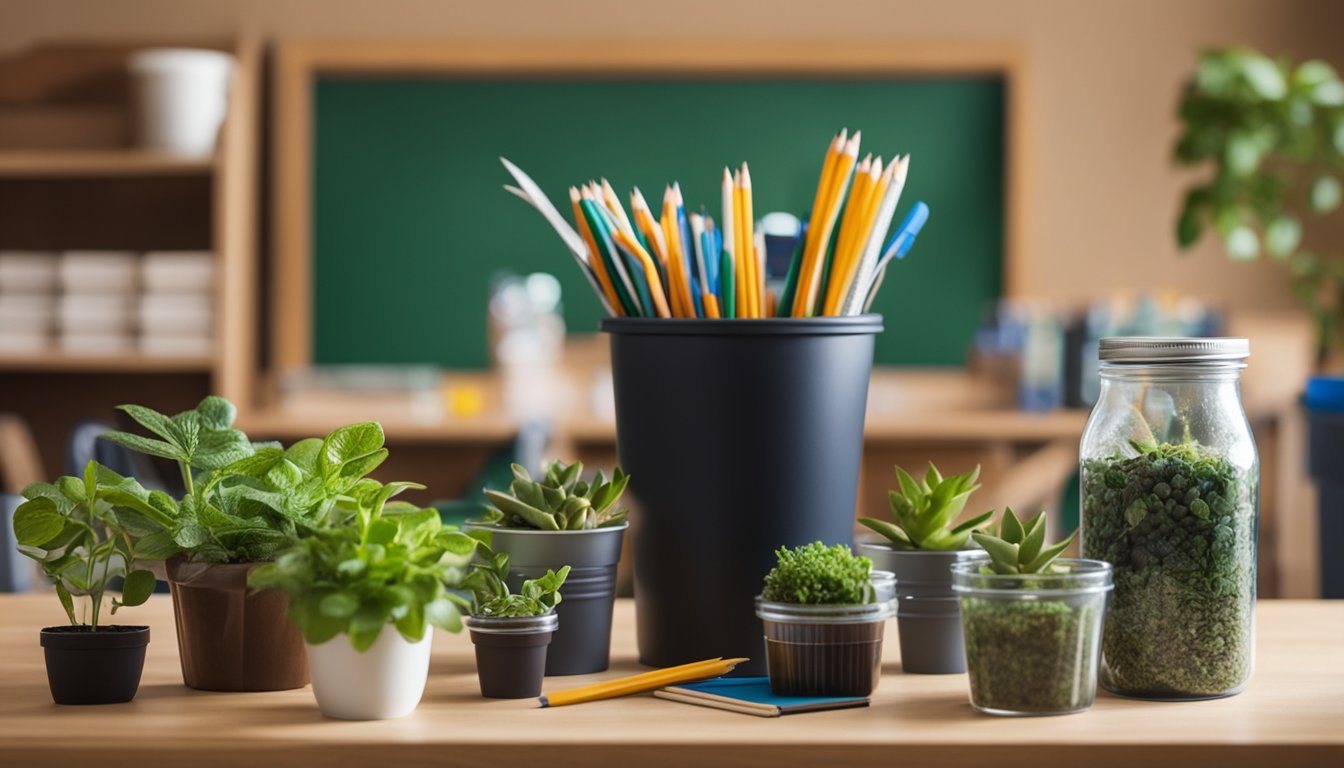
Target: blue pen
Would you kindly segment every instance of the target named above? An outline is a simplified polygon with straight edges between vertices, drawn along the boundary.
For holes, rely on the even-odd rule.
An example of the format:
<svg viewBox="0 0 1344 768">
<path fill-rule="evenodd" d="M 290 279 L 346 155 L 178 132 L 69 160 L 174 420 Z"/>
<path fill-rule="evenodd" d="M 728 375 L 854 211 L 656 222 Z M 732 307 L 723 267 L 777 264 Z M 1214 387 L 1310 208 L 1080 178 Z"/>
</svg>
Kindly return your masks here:
<svg viewBox="0 0 1344 768">
<path fill-rule="evenodd" d="M 882 256 L 879 260 L 879 270 L 892 256 L 903 259 L 913 245 L 916 237 L 929 217 L 929 207 L 922 201 L 917 201 L 911 210 L 904 219 L 900 227 L 884 249 Z"/>
<path fill-rule="evenodd" d="M 686 263 L 686 271 L 690 279 L 690 288 L 696 317 L 703 318 L 705 316 L 695 261 L 693 240 L 691 236 L 689 224 L 683 206 L 678 205 L 676 209 L 678 230 L 683 244 L 683 257 Z M 680 191 L 678 186 L 677 192 L 679 196 Z"/>
</svg>

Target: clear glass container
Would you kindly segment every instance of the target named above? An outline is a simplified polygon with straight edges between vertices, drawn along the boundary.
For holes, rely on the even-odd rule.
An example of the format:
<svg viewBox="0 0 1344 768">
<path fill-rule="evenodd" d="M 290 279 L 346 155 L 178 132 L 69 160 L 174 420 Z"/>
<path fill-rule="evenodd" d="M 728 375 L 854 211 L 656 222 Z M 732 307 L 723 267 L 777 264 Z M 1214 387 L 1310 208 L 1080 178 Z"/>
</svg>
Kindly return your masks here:
<svg viewBox="0 0 1344 768">
<path fill-rule="evenodd" d="M 1252 676 L 1254 656 L 1259 467 L 1254 441 L 1240 400 L 1239 377 L 1250 351 L 1247 339 L 1150 338 L 1107 338 L 1099 345 L 1101 392 L 1084 431 L 1080 451 L 1083 557 L 1110 562 L 1114 569 L 1114 592 L 1104 631 L 1099 682 L 1112 693 L 1143 698 L 1184 700 L 1222 697 L 1240 692 Z"/>
<path fill-rule="evenodd" d="M 959 596 L 972 705 L 976 710 L 995 715 L 1057 715 L 1084 711 L 1092 706 L 1095 696 L 1100 638 L 1111 585 L 1111 565 L 1094 560 L 1060 559 L 1048 573 L 998 574 L 986 567 L 986 558 L 952 564 L 953 589 Z"/>
</svg>

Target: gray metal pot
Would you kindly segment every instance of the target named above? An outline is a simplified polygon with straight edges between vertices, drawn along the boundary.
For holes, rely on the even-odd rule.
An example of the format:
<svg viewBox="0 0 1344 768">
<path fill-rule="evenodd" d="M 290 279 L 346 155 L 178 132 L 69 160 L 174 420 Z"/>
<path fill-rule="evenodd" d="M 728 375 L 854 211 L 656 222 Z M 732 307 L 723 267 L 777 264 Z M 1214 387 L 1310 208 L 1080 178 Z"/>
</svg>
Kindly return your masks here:
<svg viewBox="0 0 1344 768">
<path fill-rule="evenodd" d="M 951 564 L 967 559 L 985 557 L 983 550 L 938 551 L 897 548 L 886 542 L 864 541 L 858 543 L 859 552 L 872 560 L 874 568 L 893 572 L 896 576 L 897 622 L 903 672 L 924 674 L 954 674 L 966 671 L 962 623 L 958 599 L 952 589 Z"/>
<path fill-rule="evenodd" d="M 516 591 L 524 580 L 540 578 L 549 570 L 557 570 L 566 565 L 572 568 L 560 592 L 563 600 L 554 608 L 560 623 L 547 652 L 545 672 L 547 676 L 586 674 L 604 671 L 609 667 L 611 626 L 615 594 L 617 565 L 627 524 L 581 531 L 549 531 L 503 528 L 490 524 L 468 523 L 467 528 L 490 531 L 492 550 L 509 553 L 510 563 L 509 588 Z"/>
</svg>

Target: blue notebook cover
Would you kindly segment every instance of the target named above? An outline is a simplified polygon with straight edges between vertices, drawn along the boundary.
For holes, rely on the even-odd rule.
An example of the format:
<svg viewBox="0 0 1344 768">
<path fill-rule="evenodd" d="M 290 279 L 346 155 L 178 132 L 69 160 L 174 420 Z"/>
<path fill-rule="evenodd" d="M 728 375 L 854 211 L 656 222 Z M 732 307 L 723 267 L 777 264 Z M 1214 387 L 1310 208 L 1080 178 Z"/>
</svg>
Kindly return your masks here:
<svg viewBox="0 0 1344 768">
<path fill-rule="evenodd" d="M 778 696 L 772 693 L 767 677 L 749 678 L 720 678 L 664 688 L 655 693 L 659 697 L 678 701 L 768 717 L 796 713 L 868 706 L 868 697 L 796 697 Z"/>
</svg>

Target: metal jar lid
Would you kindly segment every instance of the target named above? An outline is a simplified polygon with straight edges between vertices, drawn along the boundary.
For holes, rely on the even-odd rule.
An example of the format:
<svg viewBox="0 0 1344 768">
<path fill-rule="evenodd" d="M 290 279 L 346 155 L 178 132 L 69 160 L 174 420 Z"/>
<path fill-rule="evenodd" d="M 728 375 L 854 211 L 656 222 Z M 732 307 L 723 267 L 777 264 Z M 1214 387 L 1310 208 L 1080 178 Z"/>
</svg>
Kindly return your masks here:
<svg viewBox="0 0 1344 768">
<path fill-rule="evenodd" d="M 1173 363 L 1239 361 L 1246 359 L 1249 355 L 1249 340 L 1243 337 L 1203 338 L 1189 337 L 1110 337 L 1100 339 L 1099 359 L 1104 362 L 1135 363 Z"/>
</svg>

